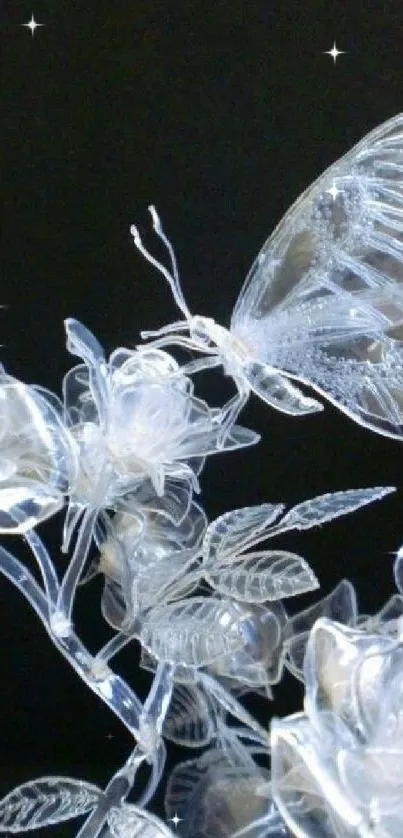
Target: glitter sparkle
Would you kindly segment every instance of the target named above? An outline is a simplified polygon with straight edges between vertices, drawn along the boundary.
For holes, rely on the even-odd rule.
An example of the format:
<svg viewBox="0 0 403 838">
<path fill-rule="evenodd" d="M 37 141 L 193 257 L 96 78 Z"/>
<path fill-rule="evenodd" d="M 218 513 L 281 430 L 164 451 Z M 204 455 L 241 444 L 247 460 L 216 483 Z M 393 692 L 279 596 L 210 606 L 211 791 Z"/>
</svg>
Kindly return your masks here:
<svg viewBox="0 0 403 838">
<path fill-rule="evenodd" d="M 324 52 L 324 54 L 330 55 L 333 59 L 334 63 L 336 63 L 336 61 L 339 55 L 346 54 L 346 51 L 339 51 L 336 45 L 336 42 L 334 42 L 332 49 Z"/>
<path fill-rule="evenodd" d="M 174 817 L 170 818 L 169 820 L 174 823 L 175 828 L 177 828 L 178 824 L 182 821 L 182 819 L 178 817 L 176 811 Z"/>
<path fill-rule="evenodd" d="M 328 189 L 326 191 L 327 194 L 330 194 L 334 201 L 336 198 L 340 193 L 340 191 L 335 184 L 333 180 L 332 186 Z"/>
<path fill-rule="evenodd" d="M 33 13 L 31 15 L 31 20 L 27 23 L 26 23 L 20 25 L 30 29 L 33 38 L 36 28 L 46 25 L 35 21 Z"/>
</svg>

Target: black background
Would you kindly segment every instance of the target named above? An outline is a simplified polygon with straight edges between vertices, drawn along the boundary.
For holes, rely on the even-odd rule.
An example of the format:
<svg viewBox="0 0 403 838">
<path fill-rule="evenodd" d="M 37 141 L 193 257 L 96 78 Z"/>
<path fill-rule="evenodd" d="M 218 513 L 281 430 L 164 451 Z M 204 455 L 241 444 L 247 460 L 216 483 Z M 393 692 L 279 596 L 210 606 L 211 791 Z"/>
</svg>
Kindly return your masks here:
<svg viewBox="0 0 403 838">
<path fill-rule="evenodd" d="M 135 346 L 141 329 L 154 328 L 178 317 L 168 287 L 136 251 L 128 229 L 134 221 L 153 248 L 147 205 L 155 203 L 176 250 L 188 307 L 226 325 L 245 275 L 265 238 L 294 199 L 326 167 L 374 127 L 403 109 L 401 61 L 403 12 L 400 0 L 385 2 L 240 2 L 188 3 L 145 2 L 87 3 L 36 0 L 34 5 L 16 1 L 3 7 L 4 166 L 3 177 L 4 215 L 0 301 L 8 305 L 0 314 L 3 361 L 9 373 L 59 392 L 62 376 L 73 363 L 64 349 L 63 317 L 76 316 L 94 331 L 109 352 L 118 345 Z M 82 777 L 103 785 L 125 759 L 132 743 L 128 734 L 59 657 L 29 607 L 7 581 L 0 582 L 1 687 L 0 692 L 0 795 L 19 783 L 46 773 Z M 298 421 L 281 416 L 251 398 L 241 421 L 262 434 L 262 442 L 254 450 L 211 458 L 202 476 L 203 502 L 210 517 L 234 507 L 267 501 L 294 503 L 325 491 L 369 485 L 402 485 L 403 452 L 398 442 L 362 430 L 330 406 L 320 415 Z M 392 591 L 392 553 L 401 543 L 401 492 L 379 505 L 292 540 L 292 547 L 311 561 L 325 593 L 345 574 L 357 585 L 362 610 L 377 610 Z M 99 617 L 100 580 L 80 595 L 75 626 L 94 651 L 109 637 Z M 299 709 L 301 696 L 294 682 L 288 678 L 277 690 L 274 706 L 255 705 L 261 721 Z M 141 696 L 150 682 L 137 670 L 137 652 L 132 648 L 115 662 Z M 221 403 L 229 392 L 227 381 L 213 374 L 200 385 L 213 403 Z M 42 528 L 61 571 L 65 563 L 58 550 L 58 528 L 54 522 Z M 21 25 L 33 14 L 43 26 L 32 33 Z M 325 52 L 335 41 L 342 54 L 335 63 Z M 74 835 L 72 824 L 54 828 L 54 835 Z M 307 596 L 289 605 L 294 609 L 313 600 Z"/>
</svg>

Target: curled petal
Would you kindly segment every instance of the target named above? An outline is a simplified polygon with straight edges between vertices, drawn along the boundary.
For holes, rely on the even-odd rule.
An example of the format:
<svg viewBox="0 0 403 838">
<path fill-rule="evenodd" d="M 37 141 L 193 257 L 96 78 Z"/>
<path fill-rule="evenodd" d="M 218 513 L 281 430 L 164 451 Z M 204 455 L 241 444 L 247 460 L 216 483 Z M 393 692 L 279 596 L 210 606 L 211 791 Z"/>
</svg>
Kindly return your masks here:
<svg viewBox="0 0 403 838">
<path fill-rule="evenodd" d="M 72 438 L 63 423 L 61 406 L 56 397 L 42 389 L 30 387 L 5 374 L 0 374 L 0 531 L 5 532 L 25 532 L 52 515 L 62 507 L 69 484 L 74 478 L 77 468 L 76 449 Z"/>
</svg>

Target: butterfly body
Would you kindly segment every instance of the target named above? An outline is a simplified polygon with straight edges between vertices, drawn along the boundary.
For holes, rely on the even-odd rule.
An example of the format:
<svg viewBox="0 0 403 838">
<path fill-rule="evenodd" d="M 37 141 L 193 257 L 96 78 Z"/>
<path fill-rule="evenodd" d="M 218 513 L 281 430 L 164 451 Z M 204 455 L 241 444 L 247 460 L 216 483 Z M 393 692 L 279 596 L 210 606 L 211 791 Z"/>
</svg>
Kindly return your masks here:
<svg viewBox="0 0 403 838">
<path fill-rule="evenodd" d="M 254 354 L 252 346 L 243 338 L 239 337 L 228 329 L 220 325 L 213 319 L 197 315 L 192 317 L 189 323 L 189 333 L 192 340 L 197 344 L 201 344 L 200 349 L 207 347 L 215 353 L 220 359 L 226 373 L 235 379 L 242 378 L 242 372 L 244 365 L 250 361 Z"/>
</svg>

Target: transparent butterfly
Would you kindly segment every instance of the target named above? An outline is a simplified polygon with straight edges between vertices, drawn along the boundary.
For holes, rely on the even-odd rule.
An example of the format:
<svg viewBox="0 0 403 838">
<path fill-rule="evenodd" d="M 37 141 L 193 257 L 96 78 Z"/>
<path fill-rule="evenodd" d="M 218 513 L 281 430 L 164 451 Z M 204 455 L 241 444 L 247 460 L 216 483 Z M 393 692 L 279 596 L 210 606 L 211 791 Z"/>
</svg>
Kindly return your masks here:
<svg viewBox="0 0 403 838">
<path fill-rule="evenodd" d="M 403 373 L 402 369 L 403 305 L 403 114 L 399 114 L 371 132 L 347 154 L 334 164 L 297 199 L 264 245 L 250 271 L 232 314 L 229 331 L 209 318 L 191 315 L 184 298 L 173 248 L 163 231 L 156 209 L 150 206 L 154 229 L 169 253 L 171 264 L 170 271 L 147 251 L 135 225 L 130 228 L 137 248 L 164 276 L 185 319 L 170 324 L 157 331 L 142 333 L 142 338 L 154 338 L 153 345 L 163 346 L 175 344 L 203 353 L 204 357 L 191 361 L 186 368 L 187 374 L 222 365 L 226 374 L 232 376 L 237 388 L 237 395 L 229 402 L 225 432 L 236 417 L 252 391 L 271 406 L 287 414 L 297 416 L 323 410 L 322 403 L 305 395 L 293 381 L 310 386 L 359 424 L 387 436 L 401 437 L 403 421 Z"/>
</svg>

